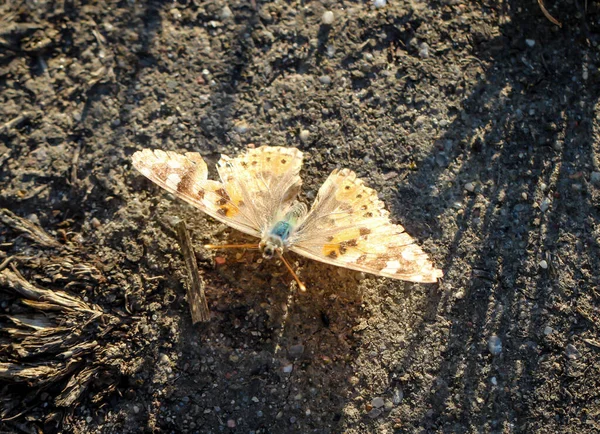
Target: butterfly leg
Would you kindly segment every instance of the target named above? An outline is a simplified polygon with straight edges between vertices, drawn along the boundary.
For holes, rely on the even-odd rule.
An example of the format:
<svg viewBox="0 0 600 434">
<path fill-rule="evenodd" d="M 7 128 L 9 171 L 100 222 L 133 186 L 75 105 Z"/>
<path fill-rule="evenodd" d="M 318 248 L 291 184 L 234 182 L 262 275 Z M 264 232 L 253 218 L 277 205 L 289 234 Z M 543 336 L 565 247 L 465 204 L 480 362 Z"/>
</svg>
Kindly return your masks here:
<svg viewBox="0 0 600 434">
<path fill-rule="evenodd" d="M 259 249 L 259 245 L 257 244 L 230 244 L 220 245 L 206 244 L 203 248 L 210 249 Z"/>
</svg>

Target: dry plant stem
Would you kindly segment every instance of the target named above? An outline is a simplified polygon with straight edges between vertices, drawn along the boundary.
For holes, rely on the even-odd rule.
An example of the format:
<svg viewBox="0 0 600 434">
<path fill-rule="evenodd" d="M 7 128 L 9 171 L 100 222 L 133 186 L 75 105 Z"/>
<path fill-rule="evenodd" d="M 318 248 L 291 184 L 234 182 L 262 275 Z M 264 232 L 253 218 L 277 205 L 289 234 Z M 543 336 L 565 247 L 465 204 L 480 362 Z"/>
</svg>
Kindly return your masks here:
<svg viewBox="0 0 600 434">
<path fill-rule="evenodd" d="M 187 289 L 187 295 L 193 323 L 202 322 L 209 322 L 210 314 L 204 290 L 204 284 L 199 274 L 195 256 L 192 246 L 191 240 L 184 221 L 180 221 L 176 226 L 180 245 L 184 258 L 189 277 L 189 283 Z"/>
<path fill-rule="evenodd" d="M 543 5 L 543 0 L 538 0 L 538 4 L 539 6 L 546 18 L 554 24 L 560 27 L 562 27 L 562 24 L 557 20 L 553 17 L 552 17 L 545 7 L 544 3 Z"/>
<path fill-rule="evenodd" d="M 282 253 L 278 252 L 280 258 L 285 265 L 288 270 L 294 278 L 296 281 L 301 291 L 306 291 L 306 286 L 301 282 L 289 263 L 288 262 L 284 257 Z"/>
</svg>

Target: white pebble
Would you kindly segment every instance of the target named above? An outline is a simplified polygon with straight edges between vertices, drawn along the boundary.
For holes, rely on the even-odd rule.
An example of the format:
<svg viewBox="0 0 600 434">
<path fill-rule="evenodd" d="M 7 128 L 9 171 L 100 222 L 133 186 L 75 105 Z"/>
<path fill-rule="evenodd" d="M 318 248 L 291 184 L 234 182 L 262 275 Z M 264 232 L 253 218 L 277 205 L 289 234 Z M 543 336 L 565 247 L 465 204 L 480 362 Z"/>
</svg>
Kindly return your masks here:
<svg viewBox="0 0 600 434">
<path fill-rule="evenodd" d="M 302 129 L 299 135 L 301 141 L 304 142 L 308 141 L 308 140 L 310 137 L 310 133 L 308 130 L 304 129 L 303 131 Z"/>
<path fill-rule="evenodd" d="M 382 8 L 386 6 L 387 2 L 386 0 L 374 0 L 373 3 L 376 9 L 377 8 Z"/>
<path fill-rule="evenodd" d="M 376 408 L 378 408 L 383 407 L 385 403 L 383 398 L 379 397 L 375 397 L 371 402 L 371 405 Z"/>
<path fill-rule="evenodd" d="M 282 371 L 285 373 L 291 373 L 293 369 L 293 365 L 292 364 L 288 364 L 282 368 Z"/>
<path fill-rule="evenodd" d="M 549 208 L 551 203 L 551 200 L 548 198 L 544 198 L 540 204 L 540 209 L 542 212 L 546 212 Z"/>
<path fill-rule="evenodd" d="M 489 339 L 488 344 L 488 348 L 491 354 L 495 356 L 500 354 L 502 351 L 502 343 L 501 339 L 497 336 L 496 335 L 492 335 Z"/>
<path fill-rule="evenodd" d="M 427 43 L 425 42 L 423 42 L 419 47 L 419 56 L 422 58 L 428 58 L 429 56 L 429 47 Z"/>
<path fill-rule="evenodd" d="M 552 327 L 548 326 L 547 325 L 544 329 L 544 335 L 548 336 L 549 335 L 553 333 L 554 331 L 554 329 Z"/>
<path fill-rule="evenodd" d="M 220 15 L 222 20 L 226 20 L 232 16 L 233 15 L 231 9 L 227 6 L 229 5 L 225 5 L 221 11 L 221 13 Z"/>
<path fill-rule="evenodd" d="M 497 379 L 495 376 L 491 378 L 491 381 L 492 385 L 497 386 Z"/>
<path fill-rule="evenodd" d="M 590 178 L 591 183 L 598 185 L 600 185 L 600 172 L 596 171 L 595 171 L 591 173 Z"/>
<path fill-rule="evenodd" d="M 322 84 L 327 85 L 331 84 L 331 80 L 330 76 L 326 75 L 322 75 L 324 76 L 319 77 L 319 80 Z"/>
<path fill-rule="evenodd" d="M 467 182 L 469 183 L 466 183 L 464 188 L 469 192 L 471 192 L 471 193 L 475 191 L 475 183 L 471 182 Z"/>
<path fill-rule="evenodd" d="M 528 47 L 533 48 L 535 46 L 536 42 L 535 40 L 531 39 L 526 39 L 525 42 Z"/>
<path fill-rule="evenodd" d="M 548 268 L 548 264 L 546 260 L 541 260 L 539 263 L 539 267 L 543 269 L 547 269 Z"/>
<path fill-rule="evenodd" d="M 334 19 L 334 15 L 332 11 L 327 11 L 323 13 L 321 20 L 322 24 L 326 25 L 330 25 L 333 23 Z"/>
</svg>

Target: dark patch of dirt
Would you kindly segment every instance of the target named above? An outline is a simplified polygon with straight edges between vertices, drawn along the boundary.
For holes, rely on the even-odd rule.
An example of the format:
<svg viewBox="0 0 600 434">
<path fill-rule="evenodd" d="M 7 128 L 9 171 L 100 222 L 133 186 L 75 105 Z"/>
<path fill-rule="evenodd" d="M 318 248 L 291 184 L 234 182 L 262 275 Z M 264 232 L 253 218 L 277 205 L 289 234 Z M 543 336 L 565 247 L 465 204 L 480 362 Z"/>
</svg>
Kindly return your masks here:
<svg viewBox="0 0 600 434">
<path fill-rule="evenodd" d="M 369 2 L 258 2 L 148 1 L 69 2 L 8 0 L 0 8 L 0 208 L 8 209 L 0 223 L 0 427 L 8 432 L 242 432 L 246 433 L 535 432 L 591 433 L 600 431 L 600 265 L 599 16 L 596 2 L 547 2 L 548 11 L 564 25 L 560 28 L 547 21 L 536 2 L 393 1 L 378 10 Z M 393 213 L 447 274 L 439 285 L 417 285 L 359 274 L 293 257 L 309 290 L 298 294 L 283 266 L 258 261 L 253 253 L 207 256 L 201 244 L 234 240 L 239 236 L 160 190 L 131 169 L 130 155 L 142 147 L 198 151 L 215 163 L 220 153 L 235 155 L 251 144 L 296 146 L 308 154 L 303 175 L 308 201 L 334 167 L 350 167 L 378 191 Z M 208 324 L 192 325 L 185 297 L 186 273 L 173 226 L 184 218 L 192 232 L 213 318 Z M 331 27 L 320 22 L 326 9 L 336 16 Z M 491 354 L 493 335 L 503 344 L 498 354 Z M 55 299 L 42 289 L 68 293 Z"/>
</svg>

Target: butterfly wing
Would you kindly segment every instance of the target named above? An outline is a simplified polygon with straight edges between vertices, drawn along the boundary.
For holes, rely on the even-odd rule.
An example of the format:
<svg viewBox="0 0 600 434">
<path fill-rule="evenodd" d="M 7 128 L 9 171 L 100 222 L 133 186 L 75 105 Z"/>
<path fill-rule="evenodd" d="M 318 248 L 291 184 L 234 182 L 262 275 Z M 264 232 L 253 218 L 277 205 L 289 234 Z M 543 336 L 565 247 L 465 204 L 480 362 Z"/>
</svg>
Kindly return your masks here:
<svg viewBox="0 0 600 434">
<path fill-rule="evenodd" d="M 441 270 L 435 268 L 426 255 L 411 236 L 407 234 L 402 226 L 391 223 L 383 202 L 379 200 L 375 191 L 365 186 L 355 173 L 347 169 L 333 171 L 320 189 L 311 210 L 291 238 L 292 251 L 315 260 L 356 270 L 393 278 L 417 282 L 436 282 L 443 274 Z"/>
<path fill-rule="evenodd" d="M 251 212 L 255 226 L 260 228 L 261 233 L 271 227 L 274 222 L 285 214 L 296 200 L 302 183 L 299 173 L 301 169 L 303 157 L 302 152 L 295 148 L 261 146 L 263 147 L 251 149 L 236 158 L 222 157 L 217 166 L 220 177 L 227 190 L 228 194 L 238 202 L 242 202 Z"/>
<path fill-rule="evenodd" d="M 184 154 L 168 151 L 144 149 L 135 153 L 132 157 L 134 167 L 141 173 L 155 183 L 216 219 L 238 230 L 256 237 L 260 237 L 261 233 L 252 210 L 247 207 L 239 198 L 231 194 L 227 186 L 220 182 L 208 180 L 208 172 L 206 163 L 198 153 L 189 152 Z"/>
</svg>

